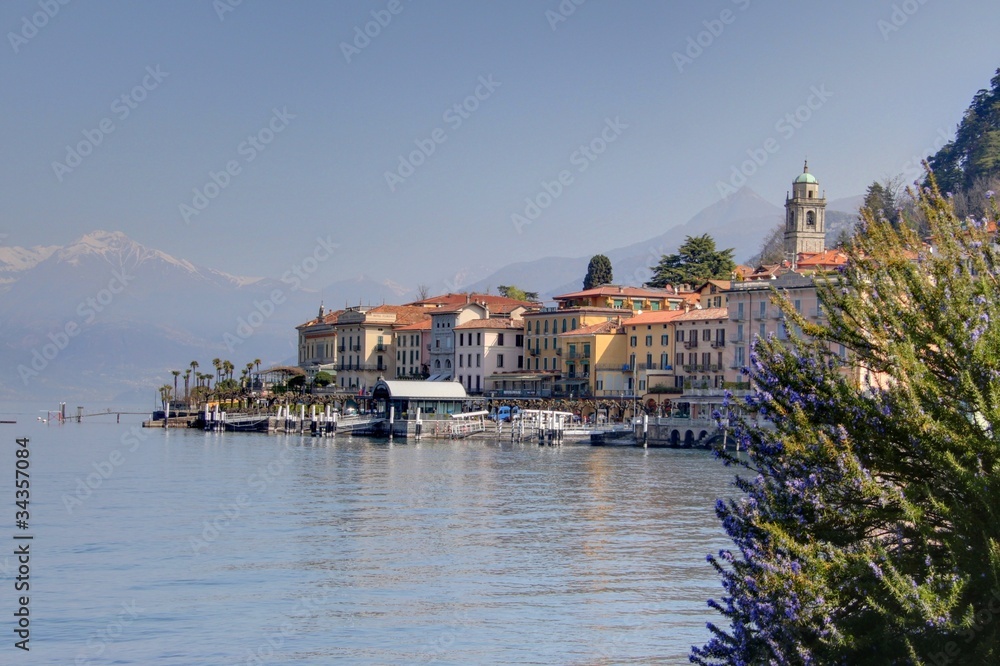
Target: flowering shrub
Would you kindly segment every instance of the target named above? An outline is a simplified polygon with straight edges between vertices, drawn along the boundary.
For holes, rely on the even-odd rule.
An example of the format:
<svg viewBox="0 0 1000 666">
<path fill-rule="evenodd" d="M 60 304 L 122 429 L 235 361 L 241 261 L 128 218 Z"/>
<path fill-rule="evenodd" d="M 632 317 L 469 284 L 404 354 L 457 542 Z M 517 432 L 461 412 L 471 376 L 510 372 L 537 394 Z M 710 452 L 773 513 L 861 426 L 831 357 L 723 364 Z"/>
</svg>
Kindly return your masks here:
<svg viewBox="0 0 1000 666">
<path fill-rule="evenodd" d="M 747 415 L 740 420 L 729 414 L 745 456 L 722 452 L 723 461 L 738 468 L 736 499 L 718 502 L 716 511 L 735 547 L 707 557 L 722 579 L 722 596 L 709 602 L 729 626 L 710 624 L 711 641 L 692 650 L 691 661 L 698 664 L 1000 664 L 1000 622 L 979 622 L 1000 584 L 1000 397 L 1000 247 L 997 243 L 995 204 L 991 219 L 959 220 L 948 199 L 934 187 L 916 194 L 933 236 L 925 243 L 915 232 L 865 213 L 844 271 L 816 282 L 828 324 L 805 321 L 786 300 L 781 309 L 805 334 L 789 341 L 757 340 L 747 371 L 754 389 L 740 406 Z M 850 351 L 846 361 L 830 351 L 842 345 Z M 766 417 L 775 428 L 756 427 L 757 418 Z"/>
</svg>

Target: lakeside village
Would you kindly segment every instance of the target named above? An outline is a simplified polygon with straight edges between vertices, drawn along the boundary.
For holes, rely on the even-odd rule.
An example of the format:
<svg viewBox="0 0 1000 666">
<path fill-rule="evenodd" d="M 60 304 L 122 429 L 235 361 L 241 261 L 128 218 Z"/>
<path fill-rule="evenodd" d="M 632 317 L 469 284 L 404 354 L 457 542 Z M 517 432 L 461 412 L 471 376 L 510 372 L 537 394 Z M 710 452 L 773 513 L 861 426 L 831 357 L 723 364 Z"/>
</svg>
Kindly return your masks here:
<svg viewBox="0 0 1000 666">
<path fill-rule="evenodd" d="M 321 306 L 316 317 L 298 326 L 298 366 L 261 369 L 259 360 L 246 364 L 241 382 L 234 381 L 232 363 L 215 359 L 217 385 L 211 389 L 212 375 L 197 373 L 197 361 L 184 375 L 183 399 L 177 399 L 179 371 L 173 371 L 173 385 L 160 388 L 165 408 L 147 425 L 312 433 L 358 432 L 396 437 L 498 435 L 557 443 L 565 437 L 590 437 L 592 442 L 682 447 L 725 445 L 726 433 L 711 415 L 721 407 L 727 392 L 739 398 L 751 388 L 741 371 L 748 363 L 753 336 L 788 338 L 791 326 L 772 299 L 772 287 L 785 295 L 804 318 L 823 319 L 814 280 L 847 262 L 844 253 L 826 248 L 825 197 L 806 165 L 786 196 L 785 253 L 793 262 L 755 267 L 738 266 L 732 280 L 709 280 L 701 284 L 658 288 L 605 285 L 553 297 L 556 306 L 491 294 L 451 293 L 400 305 L 359 306 L 328 312 Z M 197 386 L 188 390 L 191 371 Z"/>
</svg>

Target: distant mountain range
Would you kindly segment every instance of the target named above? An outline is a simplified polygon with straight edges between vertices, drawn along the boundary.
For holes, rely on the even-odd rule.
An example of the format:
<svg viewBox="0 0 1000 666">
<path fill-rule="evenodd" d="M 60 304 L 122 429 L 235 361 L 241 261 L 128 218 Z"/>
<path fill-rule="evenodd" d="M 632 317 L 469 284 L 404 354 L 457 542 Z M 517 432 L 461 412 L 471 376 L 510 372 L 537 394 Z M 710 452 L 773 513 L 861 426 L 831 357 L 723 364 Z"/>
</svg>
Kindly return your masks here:
<svg viewBox="0 0 1000 666">
<path fill-rule="evenodd" d="M 784 209 L 765 200 L 746 186 L 728 197 L 704 209 L 684 224 L 671 227 L 659 236 L 623 247 L 602 251 L 612 262 L 615 283 L 639 286 L 651 277 L 650 267 L 658 263 L 662 255 L 675 252 L 686 236 L 711 235 L 720 249 L 733 247 L 737 262 L 743 261 L 757 253 L 764 236 L 784 219 Z M 501 285 L 512 285 L 538 292 L 544 298 L 580 290 L 591 256 L 573 258 L 551 257 L 508 265 L 467 287 L 474 292 Z M 833 242 L 839 235 L 841 229 L 850 227 L 863 200 L 862 195 L 828 202 L 827 221 L 829 242 Z"/>
<path fill-rule="evenodd" d="M 238 370 L 258 357 L 264 366 L 296 362 L 295 326 L 314 316 L 322 299 L 329 310 L 356 304 L 403 303 L 417 299 L 417 289 L 362 276 L 325 285 L 299 285 L 272 278 L 238 276 L 194 264 L 140 244 L 120 232 L 94 231 L 64 246 L 0 247 L 0 360 L 9 370 L 0 380 L 0 397 L 7 399 L 93 400 L 152 403 L 158 386 L 174 383 L 170 370 L 185 370 L 193 359 L 199 362 L 198 372 L 215 373 L 210 361 L 216 357 L 231 360 Z M 686 235 L 711 234 L 722 247 L 735 247 L 738 259 L 755 253 L 764 235 L 782 219 L 782 210 L 746 188 L 702 211 L 691 220 L 652 239 L 605 252 L 612 261 L 616 283 L 642 284 L 661 255 L 674 251 Z M 511 264 L 472 284 L 469 277 L 474 268 L 446 267 L 452 272 L 429 285 L 431 293 L 471 291 L 511 284 L 538 291 L 545 297 L 580 289 L 589 257 L 553 258 Z M 830 203 L 829 209 L 848 221 L 860 202 L 860 197 Z"/>
</svg>

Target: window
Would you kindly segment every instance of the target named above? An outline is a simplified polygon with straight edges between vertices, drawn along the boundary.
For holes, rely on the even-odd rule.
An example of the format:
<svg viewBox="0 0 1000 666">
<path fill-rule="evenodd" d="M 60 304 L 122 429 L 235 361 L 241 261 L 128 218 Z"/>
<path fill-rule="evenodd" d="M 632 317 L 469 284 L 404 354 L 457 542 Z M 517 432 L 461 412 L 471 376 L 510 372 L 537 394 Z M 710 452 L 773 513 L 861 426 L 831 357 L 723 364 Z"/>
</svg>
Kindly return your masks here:
<svg viewBox="0 0 1000 666">
<path fill-rule="evenodd" d="M 664 335 L 661 335 L 660 345 L 663 346 L 667 346 L 668 344 L 668 340 L 669 336 L 666 334 L 662 334 Z"/>
<path fill-rule="evenodd" d="M 504 346 L 504 334 L 500 332 L 497 336 L 497 345 L 500 346 Z"/>
<path fill-rule="evenodd" d="M 464 333 L 460 333 L 459 344 L 459 346 L 464 346 Z"/>
<path fill-rule="evenodd" d="M 562 321 L 561 328 L 561 332 L 565 333 L 566 331 L 567 333 L 567 319 L 564 318 Z"/>
<path fill-rule="evenodd" d="M 736 348 L 735 353 L 735 365 L 741 368 L 745 365 L 744 356 L 745 348 L 741 346 Z"/>
<path fill-rule="evenodd" d="M 499 368 L 503 368 L 504 366 L 504 358 L 503 354 L 498 354 L 497 357 L 497 367 Z"/>
<path fill-rule="evenodd" d="M 481 356 L 478 352 L 476 355 L 476 367 L 481 367 Z"/>
<path fill-rule="evenodd" d="M 645 337 L 645 346 L 652 346 L 652 341 L 653 337 L 652 335 L 648 335 L 646 336 Z"/>
<path fill-rule="evenodd" d="M 646 368 L 649 369 L 655 369 L 655 367 L 653 363 L 653 360 L 652 353 L 647 353 L 646 358 Z"/>
<path fill-rule="evenodd" d="M 669 365 L 669 358 L 667 352 L 662 352 L 660 358 L 660 369 L 666 369 Z"/>
<path fill-rule="evenodd" d="M 708 342 L 711 340 L 711 333 L 710 329 L 706 328 L 702 330 L 702 340 Z"/>
<path fill-rule="evenodd" d="M 446 369 L 450 369 L 452 366 L 451 360 L 450 359 L 446 359 L 445 362 L 445 367 Z"/>
<path fill-rule="evenodd" d="M 478 346 L 482 344 L 482 334 L 481 332 L 477 332 L 476 337 L 476 345 Z M 471 333 L 470 335 L 470 344 L 471 342 Z"/>
<path fill-rule="evenodd" d="M 744 331 L 743 324 L 738 324 L 737 327 L 736 340 L 742 342 L 744 339 Z"/>
<path fill-rule="evenodd" d="M 463 362 L 463 357 L 460 353 L 458 356 L 458 367 L 460 368 L 464 367 Z"/>
<path fill-rule="evenodd" d="M 744 304 L 745 303 L 741 302 L 737 304 L 737 319 L 740 320 L 744 319 Z"/>
<path fill-rule="evenodd" d="M 549 321 L 547 320 L 545 320 L 544 325 L 544 333 L 547 334 L 549 333 Z"/>
<path fill-rule="evenodd" d="M 545 358 L 543 361 L 544 370 L 548 371 L 548 358 Z M 537 363 L 537 358 L 536 360 L 536 365 Z"/>
<path fill-rule="evenodd" d="M 682 329 L 677 329 L 676 334 L 676 341 L 679 342 L 684 342 L 684 330 Z"/>
<path fill-rule="evenodd" d="M 471 353 L 467 355 L 467 365 L 468 367 L 472 367 L 472 357 Z"/>
<path fill-rule="evenodd" d="M 630 346 L 632 347 L 636 347 L 637 345 L 637 336 L 634 335 L 630 337 Z"/>
<path fill-rule="evenodd" d="M 577 326 L 577 322 L 576 318 L 572 318 L 571 321 L 571 325 L 572 329 L 570 330 L 576 330 Z"/>
<path fill-rule="evenodd" d="M 523 369 L 523 356 L 518 354 L 517 359 L 517 368 L 519 369 Z"/>
<path fill-rule="evenodd" d="M 725 344 L 725 328 L 720 328 L 716 330 L 716 339 L 717 343 L 721 345 Z"/>
<path fill-rule="evenodd" d="M 524 345 L 524 336 L 519 334 L 515 336 L 515 346 L 518 347 L 523 347 Z"/>
<path fill-rule="evenodd" d="M 440 359 L 436 359 L 434 362 L 434 365 L 435 369 L 439 369 L 441 368 L 441 364 Z"/>
<path fill-rule="evenodd" d="M 801 313 L 801 300 L 797 299 L 795 300 L 794 301 L 794 306 L 796 311 L 800 313 Z"/>
<path fill-rule="evenodd" d="M 765 325 L 766 324 L 763 323 L 759 324 L 759 335 L 762 339 L 766 337 L 766 330 Z"/>
<path fill-rule="evenodd" d="M 766 302 L 762 300 L 759 304 L 759 317 L 762 318 L 766 318 Z"/>
<path fill-rule="evenodd" d="M 682 353 L 676 353 L 675 356 L 675 365 L 679 367 L 684 365 L 684 354 Z"/>
</svg>

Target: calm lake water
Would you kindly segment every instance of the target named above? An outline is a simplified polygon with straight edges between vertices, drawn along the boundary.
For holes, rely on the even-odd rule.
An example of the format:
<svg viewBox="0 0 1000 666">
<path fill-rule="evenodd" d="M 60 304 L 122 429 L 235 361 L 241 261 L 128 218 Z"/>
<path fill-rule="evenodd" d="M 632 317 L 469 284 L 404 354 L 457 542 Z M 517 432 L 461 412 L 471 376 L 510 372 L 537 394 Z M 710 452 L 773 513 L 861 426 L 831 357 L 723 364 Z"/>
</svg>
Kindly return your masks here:
<svg viewBox="0 0 1000 666">
<path fill-rule="evenodd" d="M 685 664 L 690 645 L 707 640 L 706 620 L 717 619 L 704 602 L 722 591 L 704 556 L 728 544 L 712 509 L 716 498 L 730 494 L 731 473 L 706 452 L 564 445 L 561 449 L 483 441 L 432 441 L 394 445 L 362 438 L 330 439 L 136 428 L 141 417 L 101 417 L 81 424 L 47 425 L 36 421 L 37 411 L 7 407 L 2 418 L 17 418 L 18 425 L 1 425 L 0 496 L 9 516 L 0 516 L 0 539 L 31 533 L 31 653 L 14 650 L 11 615 L 16 608 L 14 548 L 3 549 L 0 612 L 7 618 L 0 663 L 53 664 Z M 31 514 L 29 530 L 14 529 L 14 453 L 18 436 L 30 436 Z"/>
</svg>

